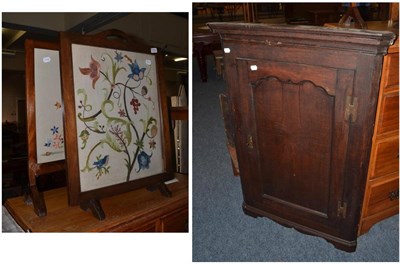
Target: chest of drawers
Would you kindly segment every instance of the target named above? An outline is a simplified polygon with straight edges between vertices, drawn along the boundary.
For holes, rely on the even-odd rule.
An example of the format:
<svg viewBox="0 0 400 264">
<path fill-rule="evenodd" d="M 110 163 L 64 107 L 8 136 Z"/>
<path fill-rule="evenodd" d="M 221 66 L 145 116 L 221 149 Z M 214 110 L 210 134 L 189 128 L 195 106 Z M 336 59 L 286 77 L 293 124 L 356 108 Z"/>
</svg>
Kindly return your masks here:
<svg viewBox="0 0 400 264">
<path fill-rule="evenodd" d="M 375 124 L 374 134 L 372 141 L 371 155 L 363 205 L 359 231 L 360 235 L 365 233 L 376 223 L 399 212 L 399 55 L 398 38 L 395 44 L 390 47 L 387 54 L 384 58 L 378 103 Z"/>
<path fill-rule="evenodd" d="M 369 167 L 359 227 L 359 235 L 366 233 L 373 225 L 384 219 L 393 215 L 398 214 L 399 210 L 398 194 L 399 190 L 399 138 L 398 140 L 399 129 L 399 39 L 397 38 L 394 44 L 388 48 L 388 53 L 384 56 L 380 85 L 374 129 L 374 134 L 372 138 L 371 156 L 369 163 Z M 374 21 L 367 22 L 368 30 L 391 31 L 398 35 L 398 27 L 389 27 L 387 21 Z M 334 28 L 338 27 L 338 23 L 328 23 L 324 26 Z"/>
</svg>

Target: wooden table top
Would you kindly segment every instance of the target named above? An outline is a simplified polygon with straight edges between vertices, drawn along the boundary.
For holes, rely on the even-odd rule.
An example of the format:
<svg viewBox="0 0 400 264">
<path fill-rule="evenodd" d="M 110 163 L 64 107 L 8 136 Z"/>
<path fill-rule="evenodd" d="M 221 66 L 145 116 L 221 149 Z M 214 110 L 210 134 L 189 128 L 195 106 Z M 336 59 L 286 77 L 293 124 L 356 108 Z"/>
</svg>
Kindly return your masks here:
<svg viewBox="0 0 400 264">
<path fill-rule="evenodd" d="M 172 193 L 172 197 L 168 198 L 161 195 L 160 191 L 150 192 L 144 188 L 114 196 L 105 198 L 100 200 L 101 204 L 107 218 L 102 221 L 97 220 L 90 211 L 86 212 L 82 210 L 79 206 L 69 207 L 67 197 L 67 188 L 61 188 L 44 192 L 44 198 L 47 208 L 47 216 L 43 217 L 39 217 L 34 213 L 32 205 L 25 204 L 22 197 L 11 198 L 6 201 L 5 206 L 15 220 L 25 231 L 38 232 L 98 232 L 107 231 L 113 227 L 127 223 L 135 223 L 142 224 L 149 220 L 182 207 L 187 206 L 188 202 L 188 175 L 175 174 L 175 177 L 178 181 L 167 185 Z"/>
</svg>

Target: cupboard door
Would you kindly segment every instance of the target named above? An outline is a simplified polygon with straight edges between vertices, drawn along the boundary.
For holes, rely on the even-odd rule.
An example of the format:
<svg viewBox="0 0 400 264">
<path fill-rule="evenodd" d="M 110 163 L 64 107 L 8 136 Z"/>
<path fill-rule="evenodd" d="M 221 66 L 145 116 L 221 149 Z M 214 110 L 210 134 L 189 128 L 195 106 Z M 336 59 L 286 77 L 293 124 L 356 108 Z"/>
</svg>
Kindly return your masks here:
<svg viewBox="0 0 400 264">
<path fill-rule="evenodd" d="M 346 176 L 345 167 L 349 130 L 349 123 L 356 117 L 346 114 L 346 104 L 352 100 L 354 70 L 341 70 L 320 66 L 246 58 L 236 59 L 238 85 L 240 92 L 240 98 L 236 100 L 238 104 L 237 142 L 245 204 L 244 208 L 262 208 L 263 212 L 285 219 L 290 224 L 295 223 L 334 235 L 338 234 L 340 219 L 345 218 L 347 201 L 343 201 L 343 186 Z"/>
</svg>

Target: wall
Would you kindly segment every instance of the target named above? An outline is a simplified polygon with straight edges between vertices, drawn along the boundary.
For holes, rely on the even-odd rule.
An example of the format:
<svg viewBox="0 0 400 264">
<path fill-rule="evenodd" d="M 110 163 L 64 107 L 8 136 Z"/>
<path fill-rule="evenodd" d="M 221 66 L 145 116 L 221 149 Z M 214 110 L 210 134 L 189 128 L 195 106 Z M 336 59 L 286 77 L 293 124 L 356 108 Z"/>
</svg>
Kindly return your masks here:
<svg viewBox="0 0 400 264">
<path fill-rule="evenodd" d="M 21 98 L 25 98 L 25 76 L 24 72 L 18 71 L 14 71 L 6 70 L 2 72 L 2 122 L 16 122 L 17 103 L 17 99 Z"/>
<path fill-rule="evenodd" d="M 166 13 L 133 13 L 97 30 L 91 34 L 108 29 L 112 28 L 121 30 L 145 40 L 148 44 L 160 47 L 167 45 L 168 52 L 176 53 L 182 56 L 188 56 L 188 20 L 172 14 Z M 25 98 L 24 83 L 13 71 L 25 71 L 25 53 L 17 53 L 16 56 L 3 56 L 3 89 L 2 93 L 3 107 L 3 122 L 6 120 L 10 122 L 16 121 L 16 97 Z M 87 19 L 96 13 L 2 13 L 3 22 L 61 31 L 68 29 Z M 180 70 L 166 69 L 164 74 L 168 89 L 168 95 L 175 95 L 179 85 L 177 73 Z"/>
<path fill-rule="evenodd" d="M 106 29 L 118 29 L 142 39 L 147 43 L 156 47 L 164 47 L 166 44 L 168 52 L 176 53 L 182 56 L 187 56 L 188 50 L 188 20 L 169 13 L 133 13 L 99 29 L 96 32 L 102 31 Z"/>
<path fill-rule="evenodd" d="M 64 13 L 2 13 L 2 21 L 5 22 L 21 25 L 25 25 L 27 26 L 48 29 L 58 31 L 63 31 L 65 28 L 65 24 Z"/>
<path fill-rule="evenodd" d="M 182 55 L 187 54 L 188 50 L 187 44 L 188 38 L 188 20 L 178 16 L 168 13 L 133 13 L 100 28 L 94 32 L 89 32 L 91 34 L 108 29 L 118 29 L 143 39 L 148 43 L 158 47 L 168 45 L 168 51 Z M 94 13 L 2 13 L 2 20 L 9 23 L 57 31 L 65 31 L 96 14 Z"/>
<path fill-rule="evenodd" d="M 3 55 L 2 58 L 2 70 L 10 70 L 25 71 L 25 53 L 21 53 L 17 52 L 15 56 L 9 56 Z"/>
</svg>

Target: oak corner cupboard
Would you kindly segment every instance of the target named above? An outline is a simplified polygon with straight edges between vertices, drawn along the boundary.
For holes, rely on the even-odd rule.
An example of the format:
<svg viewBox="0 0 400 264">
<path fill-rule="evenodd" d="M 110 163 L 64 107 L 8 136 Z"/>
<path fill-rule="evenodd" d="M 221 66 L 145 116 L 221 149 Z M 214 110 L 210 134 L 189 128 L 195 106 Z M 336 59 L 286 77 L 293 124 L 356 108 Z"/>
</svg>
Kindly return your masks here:
<svg viewBox="0 0 400 264">
<path fill-rule="evenodd" d="M 219 34 L 224 55 L 225 75 L 228 89 L 224 109 L 229 112 L 225 122 L 230 124 L 227 131 L 236 149 L 244 201 L 242 206 L 245 213 L 255 217 L 267 217 L 285 226 L 292 227 L 302 232 L 322 237 L 338 248 L 350 252 L 355 251 L 357 244 L 357 233 L 369 161 L 383 57 L 396 36 L 391 32 L 300 26 L 289 26 L 236 23 L 209 23 L 210 29 Z"/>
</svg>

